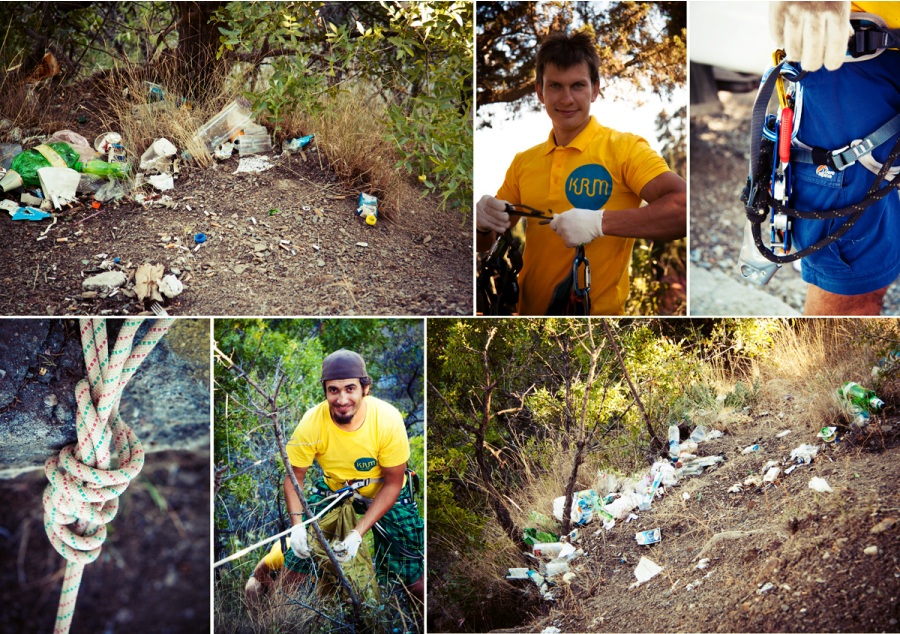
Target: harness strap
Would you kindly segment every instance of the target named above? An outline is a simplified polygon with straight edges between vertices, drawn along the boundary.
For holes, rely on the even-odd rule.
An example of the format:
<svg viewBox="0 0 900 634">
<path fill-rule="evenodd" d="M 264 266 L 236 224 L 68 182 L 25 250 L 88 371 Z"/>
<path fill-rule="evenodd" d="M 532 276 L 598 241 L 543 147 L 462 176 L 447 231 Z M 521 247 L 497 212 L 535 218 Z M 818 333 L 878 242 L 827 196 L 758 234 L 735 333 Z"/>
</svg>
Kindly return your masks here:
<svg viewBox="0 0 900 634">
<path fill-rule="evenodd" d="M 900 29 L 890 29 L 878 26 L 870 25 L 853 24 L 854 32 L 848 44 L 848 53 L 854 58 L 872 54 L 884 49 L 895 48 L 900 48 Z"/>
<path fill-rule="evenodd" d="M 833 170 L 842 171 L 855 163 L 863 157 L 868 155 L 876 148 L 900 132 L 900 113 L 884 124 L 874 132 L 859 141 L 854 141 L 851 145 L 832 151 L 817 146 L 809 149 L 801 148 L 792 148 L 790 160 L 817 165 L 826 165 Z"/>
</svg>

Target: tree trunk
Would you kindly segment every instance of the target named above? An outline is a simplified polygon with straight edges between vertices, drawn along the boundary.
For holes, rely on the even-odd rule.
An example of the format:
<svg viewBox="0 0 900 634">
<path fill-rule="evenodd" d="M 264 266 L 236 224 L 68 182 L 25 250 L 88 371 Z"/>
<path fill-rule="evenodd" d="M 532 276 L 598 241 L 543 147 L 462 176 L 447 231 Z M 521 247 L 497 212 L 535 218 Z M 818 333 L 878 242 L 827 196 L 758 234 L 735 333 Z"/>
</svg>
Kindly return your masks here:
<svg viewBox="0 0 900 634">
<path fill-rule="evenodd" d="M 192 2 L 182 1 L 176 3 L 179 9 L 180 15 L 177 28 L 178 32 L 178 42 L 176 52 L 176 58 L 181 72 L 187 81 L 185 92 L 194 98 L 198 98 L 212 88 L 211 82 L 219 65 L 216 59 L 216 54 L 219 44 L 218 22 L 211 21 L 213 13 L 226 3 L 220 1 L 212 2 Z"/>
</svg>

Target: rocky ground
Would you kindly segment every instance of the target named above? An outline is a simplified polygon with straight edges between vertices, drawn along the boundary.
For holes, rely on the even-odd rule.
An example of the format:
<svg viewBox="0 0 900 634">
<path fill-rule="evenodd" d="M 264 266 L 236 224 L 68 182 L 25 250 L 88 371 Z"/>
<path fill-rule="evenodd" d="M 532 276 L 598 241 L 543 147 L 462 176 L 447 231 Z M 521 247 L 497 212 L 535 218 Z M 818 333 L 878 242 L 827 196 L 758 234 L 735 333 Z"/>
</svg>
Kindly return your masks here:
<svg viewBox="0 0 900 634">
<path fill-rule="evenodd" d="M 900 509 L 895 485 L 900 472 L 900 418 L 880 418 L 861 431 L 838 430 L 838 442 L 825 443 L 816 436 L 819 426 L 805 415 L 811 404 L 786 392 L 779 407 L 765 410 L 746 408 L 720 420 L 724 437 L 701 444 L 698 454 L 725 456 L 725 463 L 698 476 L 685 477 L 632 523 L 619 522 L 608 532 L 594 522 L 582 528 L 579 545 L 586 554 L 572 563 L 575 576 L 570 585 L 560 583 L 555 601 L 540 601 L 531 581 L 512 582 L 524 601 L 532 601 L 534 617 L 526 625 L 497 632 L 625 632 L 673 631 L 762 632 L 897 631 L 900 615 Z M 818 457 L 765 487 L 745 486 L 741 492 L 729 493 L 727 489 L 753 475 L 762 475 L 770 459 L 785 469 L 792 450 L 804 442 L 820 446 Z M 633 589 L 635 567 L 643 556 L 664 568 L 657 576 Z M 659 527 L 662 541 L 650 546 L 637 545 L 634 534 Z M 822 477 L 834 491 L 822 494 L 809 488 L 811 478 Z M 758 451 L 743 455 L 742 449 L 758 443 Z M 709 559 L 707 567 L 697 568 L 700 559 Z"/>
<path fill-rule="evenodd" d="M 90 194 L 82 196 L 77 203 L 40 222 L 12 221 L 5 211 L 0 219 L 0 251 L 3 263 L 0 275 L 0 315 L 108 315 L 137 314 L 151 307 L 134 299 L 133 280 L 136 268 L 143 263 L 158 263 L 184 283 L 184 292 L 163 306 L 174 316 L 265 315 L 472 315 L 473 256 L 470 225 L 458 211 L 441 209 L 435 197 L 422 198 L 413 190 L 404 207 L 370 227 L 355 215 L 358 191 L 344 188 L 313 147 L 302 156 L 275 151 L 265 154 L 274 167 L 260 173 L 239 173 L 237 154 L 206 169 L 187 163 L 176 177 L 174 188 L 163 195 L 146 186 L 147 202 L 104 203 L 93 209 Z M 123 272 L 129 280 L 125 287 L 113 290 L 82 287 L 84 280 L 108 268 Z M 70 121 L 67 126 L 91 140 L 103 129 L 91 117 L 83 124 Z M 1 196 L 18 202 L 21 189 Z M 194 240 L 199 232 L 208 238 L 202 245 Z"/>
<path fill-rule="evenodd" d="M 704 114 L 691 116 L 690 125 L 690 195 L 691 241 L 689 289 L 691 315 L 770 316 L 788 316 L 802 311 L 806 290 L 799 271 L 790 265 L 783 266 L 764 288 L 742 281 L 735 272 L 742 239 L 745 213 L 739 198 L 746 180 L 749 155 L 749 120 L 755 93 L 736 94 L 719 92 L 723 107 L 721 111 L 704 110 Z M 890 287 L 884 301 L 883 315 L 900 315 L 900 285 L 894 283 Z M 693 274 L 701 268 L 705 273 Z"/>
</svg>

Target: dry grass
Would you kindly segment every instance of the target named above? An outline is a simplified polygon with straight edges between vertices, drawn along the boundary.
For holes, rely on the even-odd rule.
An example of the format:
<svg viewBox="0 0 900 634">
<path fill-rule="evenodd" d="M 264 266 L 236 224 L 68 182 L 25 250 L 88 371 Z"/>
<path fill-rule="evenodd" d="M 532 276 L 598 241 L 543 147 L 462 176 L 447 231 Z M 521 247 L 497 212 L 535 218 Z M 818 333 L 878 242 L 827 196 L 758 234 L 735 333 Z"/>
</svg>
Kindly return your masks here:
<svg viewBox="0 0 900 634">
<path fill-rule="evenodd" d="M 322 113 L 307 113 L 296 110 L 285 113 L 280 124 L 287 137 L 314 134 L 317 148 L 344 184 L 355 189 L 363 189 L 379 198 L 379 213 L 389 218 L 401 210 L 416 193 L 405 174 L 394 168 L 399 156 L 392 144 L 384 138 L 384 103 L 369 86 L 357 80 L 331 98 L 324 97 Z"/>
</svg>

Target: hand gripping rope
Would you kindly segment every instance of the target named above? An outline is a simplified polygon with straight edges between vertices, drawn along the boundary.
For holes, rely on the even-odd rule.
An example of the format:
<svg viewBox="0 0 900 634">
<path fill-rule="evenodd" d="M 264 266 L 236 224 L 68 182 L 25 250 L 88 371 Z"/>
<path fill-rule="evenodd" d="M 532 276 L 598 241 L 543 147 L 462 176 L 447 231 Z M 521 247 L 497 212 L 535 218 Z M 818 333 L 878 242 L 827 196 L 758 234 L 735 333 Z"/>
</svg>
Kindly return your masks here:
<svg viewBox="0 0 900 634">
<path fill-rule="evenodd" d="M 143 467 L 144 452 L 139 440 L 118 414 L 118 407 L 124 388 L 137 369 L 172 325 L 173 319 L 157 320 L 142 340 L 132 347 L 132 342 L 143 320 L 126 320 L 109 355 L 105 319 L 82 319 L 80 324 L 82 346 L 88 376 L 76 385 L 77 414 L 76 423 L 77 443 L 63 448 L 58 455 L 47 459 L 44 470 L 49 481 L 43 496 L 45 530 L 52 545 L 67 561 L 54 633 L 67 633 L 71 624 L 84 566 L 98 558 L 107 533 L 105 525 L 115 517 L 118 507 L 118 497 Z M 118 468 L 112 468 L 111 444 L 116 448 Z"/>
</svg>

